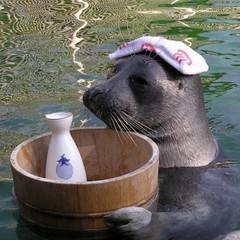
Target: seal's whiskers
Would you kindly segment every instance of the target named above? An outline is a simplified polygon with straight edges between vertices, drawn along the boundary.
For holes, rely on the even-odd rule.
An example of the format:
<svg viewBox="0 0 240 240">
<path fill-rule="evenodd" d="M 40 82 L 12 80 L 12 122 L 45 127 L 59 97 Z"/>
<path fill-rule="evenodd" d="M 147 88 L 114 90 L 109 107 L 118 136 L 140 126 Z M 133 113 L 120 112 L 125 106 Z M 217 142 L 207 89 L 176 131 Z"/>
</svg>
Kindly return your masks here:
<svg viewBox="0 0 240 240">
<path fill-rule="evenodd" d="M 118 115 L 118 119 L 121 121 L 121 125 L 122 125 L 129 138 L 131 138 L 131 139 L 134 143 L 136 145 L 137 147 L 137 145 L 134 140 L 133 141 L 131 134 L 130 136 L 129 131 L 132 131 L 137 133 L 136 129 L 130 124 L 129 125 L 129 121 L 126 121 L 128 120 L 121 115 Z"/>
<path fill-rule="evenodd" d="M 122 122 L 121 121 L 121 120 L 117 114 L 113 114 L 115 115 L 115 120 L 118 126 L 118 130 L 119 129 L 121 134 L 125 140 L 127 139 L 129 134 L 128 133 L 126 128 Z"/>
<path fill-rule="evenodd" d="M 112 111 L 107 115 L 109 116 L 110 126 L 117 131 L 117 133 L 121 141 L 120 134 L 121 134 L 124 139 L 130 138 L 134 143 L 137 147 L 137 145 L 132 137 L 129 133 L 129 131 L 134 130 L 134 129 L 130 127 L 128 123 L 122 119 L 118 112 Z"/>
<path fill-rule="evenodd" d="M 110 111 L 109 115 L 109 119 L 110 125 L 112 129 L 116 130 L 117 135 L 122 145 L 122 139 L 120 135 L 120 131 L 119 133 L 118 129 L 121 130 L 121 129 L 115 118 L 115 117 Z M 122 135 L 122 132 L 121 133 Z"/>
<path fill-rule="evenodd" d="M 125 112 L 122 112 L 127 119 L 130 124 L 136 129 L 143 133 L 147 134 L 147 133 L 151 135 L 151 134 L 155 134 L 156 132 L 156 130 L 151 129 L 151 128 L 144 124 L 140 122 Z"/>
<path fill-rule="evenodd" d="M 119 113 L 115 112 L 116 121 L 117 121 L 120 127 L 120 129 L 124 132 L 122 132 L 125 136 L 126 138 L 126 136 L 131 139 L 133 143 L 137 146 L 137 145 L 132 137 L 129 133 L 129 131 L 134 130 L 132 131 L 136 131 L 130 126 L 132 125 L 127 124 L 129 123 L 125 121 Z"/>
<path fill-rule="evenodd" d="M 128 132 L 130 130 L 126 128 L 125 123 L 124 125 L 121 119 L 120 119 L 118 114 L 115 112 L 113 110 L 109 116 L 111 116 L 111 121 L 113 126 L 112 126 L 117 132 L 119 136 L 120 137 L 119 133 L 120 134 L 121 134 L 124 139 L 126 139 L 130 137 L 131 139 L 131 137 Z"/>
</svg>

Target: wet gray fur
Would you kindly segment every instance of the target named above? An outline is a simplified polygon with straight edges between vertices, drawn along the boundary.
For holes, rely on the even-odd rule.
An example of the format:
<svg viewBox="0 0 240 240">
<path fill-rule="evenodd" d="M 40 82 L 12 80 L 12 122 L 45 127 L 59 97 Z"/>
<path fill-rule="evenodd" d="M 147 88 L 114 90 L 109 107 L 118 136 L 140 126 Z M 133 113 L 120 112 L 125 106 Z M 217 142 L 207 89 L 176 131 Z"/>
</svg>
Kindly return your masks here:
<svg viewBox="0 0 240 240">
<path fill-rule="evenodd" d="M 180 73 L 158 57 L 145 54 L 140 54 L 121 59 L 117 62 L 109 74 L 106 82 L 94 86 L 85 92 L 83 99 L 85 105 L 98 117 L 106 123 L 109 127 L 125 131 L 135 131 L 147 135 L 156 142 L 160 150 L 159 191 L 158 210 L 152 214 L 141 208 L 123 208 L 106 217 L 109 227 L 119 234 L 130 239 L 152 239 L 209 240 L 236 229 L 239 221 L 240 200 L 240 182 L 236 166 L 225 164 L 208 124 L 205 108 L 201 81 L 199 75 L 186 76 Z"/>
</svg>

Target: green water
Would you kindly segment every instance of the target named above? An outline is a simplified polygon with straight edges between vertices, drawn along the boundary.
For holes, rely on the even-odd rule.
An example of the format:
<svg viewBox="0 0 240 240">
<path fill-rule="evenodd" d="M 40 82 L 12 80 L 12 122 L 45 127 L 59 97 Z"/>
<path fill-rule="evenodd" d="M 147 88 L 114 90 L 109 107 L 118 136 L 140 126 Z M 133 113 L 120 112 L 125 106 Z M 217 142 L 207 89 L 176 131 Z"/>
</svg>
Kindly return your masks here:
<svg viewBox="0 0 240 240">
<path fill-rule="evenodd" d="M 169 0 L 133 0 L 129 1 L 105 0 L 96 1 L 68 0 L 0 0 L 0 239 L 43 239 L 30 231 L 20 220 L 15 206 L 11 197 L 11 190 L 13 185 L 9 161 L 9 156 L 12 150 L 16 145 L 32 136 L 48 131 L 44 117 L 45 113 L 61 110 L 71 111 L 75 114 L 74 125 L 79 127 L 84 119 L 89 118 L 88 126 L 103 124 L 85 111 L 81 102 L 82 92 L 92 84 L 104 80 L 107 72 L 112 63 L 107 57 L 121 43 L 145 34 L 150 35 L 163 35 L 170 39 L 181 40 L 190 45 L 205 57 L 210 67 L 209 71 L 202 76 L 205 95 L 205 99 L 210 125 L 215 136 L 225 150 L 230 159 L 239 159 L 240 133 L 240 77 L 239 73 L 240 61 L 240 0 L 181 0 L 177 1 Z"/>
</svg>

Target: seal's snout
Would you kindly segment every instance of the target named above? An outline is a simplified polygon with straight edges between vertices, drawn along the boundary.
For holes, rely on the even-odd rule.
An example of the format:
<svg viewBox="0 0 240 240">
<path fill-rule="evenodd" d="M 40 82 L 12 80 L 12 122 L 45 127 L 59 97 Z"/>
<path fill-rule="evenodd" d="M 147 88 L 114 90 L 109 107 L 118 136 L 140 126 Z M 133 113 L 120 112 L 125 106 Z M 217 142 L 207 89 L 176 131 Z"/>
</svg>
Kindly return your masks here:
<svg viewBox="0 0 240 240">
<path fill-rule="evenodd" d="M 98 97 L 101 96 L 102 93 L 103 92 L 98 89 L 92 88 L 88 90 L 84 93 L 83 97 L 83 101 L 92 102 L 90 101 L 95 102 L 96 102 Z"/>
<path fill-rule="evenodd" d="M 87 108 L 89 108 L 91 110 L 93 109 L 95 104 L 97 101 L 97 96 L 100 96 L 101 94 L 101 92 L 100 91 L 95 89 L 96 88 L 92 88 L 86 91 L 85 92 L 83 96 L 83 102 Z"/>
<path fill-rule="evenodd" d="M 85 92 L 83 96 L 83 102 L 86 107 L 91 111 L 94 113 L 105 105 L 105 101 L 106 97 L 105 95 L 105 91 L 100 88 L 98 87 L 100 86 L 95 86 L 85 91 Z"/>
</svg>

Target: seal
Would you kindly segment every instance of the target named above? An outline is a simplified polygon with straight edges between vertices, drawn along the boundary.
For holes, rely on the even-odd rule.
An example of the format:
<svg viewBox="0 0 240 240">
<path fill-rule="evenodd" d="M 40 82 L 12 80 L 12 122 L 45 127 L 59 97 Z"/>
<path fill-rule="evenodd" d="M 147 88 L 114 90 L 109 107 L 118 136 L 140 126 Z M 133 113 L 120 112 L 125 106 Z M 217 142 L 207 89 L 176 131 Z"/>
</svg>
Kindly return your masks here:
<svg viewBox="0 0 240 240">
<path fill-rule="evenodd" d="M 146 135 L 156 142 L 160 150 L 159 165 L 159 196 L 157 212 L 150 214 L 146 209 L 131 207 L 120 209 L 106 217 L 107 224 L 114 231 L 131 239 L 176 239 L 185 240 L 189 239 L 209 240 L 237 229 L 240 207 L 239 201 L 240 197 L 240 180 L 236 168 L 225 161 L 209 128 L 204 102 L 203 92 L 199 75 L 183 75 L 159 57 L 153 54 L 141 53 L 119 59 L 109 74 L 106 82 L 94 86 L 85 92 L 83 96 L 83 102 L 91 111 L 111 128 L 123 131 L 135 131 Z"/>
<path fill-rule="evenodd" d="M 148 56 L 144 54 L 139 54 L 118 61 L 108 76 L 108 81 L 102 84 L 97 85 L 86 91 L 83 97 L 84 104 L 98 117 L 106 123 L 109 127 L 130 131 L 136 131 L 146 135 L 154 140 L 158 145 L 160 149 L 160 167 L 204 166 L 208 164 L 214 159 L 217 152 L 217 147 L 208 125 L 199 75 L 193 75 L 187 76 L 180 73 L 160 58 Z"/>
</svg>

